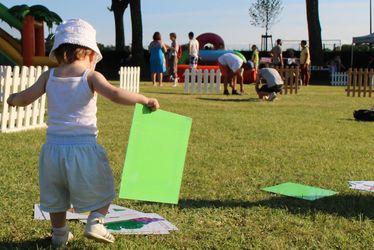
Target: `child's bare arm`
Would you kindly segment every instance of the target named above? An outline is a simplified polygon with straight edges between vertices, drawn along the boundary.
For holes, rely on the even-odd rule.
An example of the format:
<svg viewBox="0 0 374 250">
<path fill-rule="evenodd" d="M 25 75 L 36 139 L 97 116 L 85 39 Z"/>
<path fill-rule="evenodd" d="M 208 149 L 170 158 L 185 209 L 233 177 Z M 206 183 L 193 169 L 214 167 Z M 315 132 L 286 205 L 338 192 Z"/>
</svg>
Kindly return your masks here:
<svg viewBox="0 0 374 250">
<path fill-rule="evenodd" d="M 153 111 L 158 109 L 160 105 L 159 106 L 157 99 L 151 98 L 146 97 L 140 94 L 130 92 L 116 87 L 110 84 L 102 74 L 93 70 L 88 76 L 88 80 L 92 87 L 94 91 L 114 102 L 125 105 L 133 105 L 137 103 L 145 105 L 151 108 Z"/>
<path fill-rule="evenodd" d="M 43 73 L 33 85 L 26 89 L 18 93 L 14 93 L 9 96 L 7 100 L 8 105 L 13 106 L 26 106 L 32 103 L 45 93 L 45 91 L 46 83 L 48 79 L 49 71 Z"/>
</svg>

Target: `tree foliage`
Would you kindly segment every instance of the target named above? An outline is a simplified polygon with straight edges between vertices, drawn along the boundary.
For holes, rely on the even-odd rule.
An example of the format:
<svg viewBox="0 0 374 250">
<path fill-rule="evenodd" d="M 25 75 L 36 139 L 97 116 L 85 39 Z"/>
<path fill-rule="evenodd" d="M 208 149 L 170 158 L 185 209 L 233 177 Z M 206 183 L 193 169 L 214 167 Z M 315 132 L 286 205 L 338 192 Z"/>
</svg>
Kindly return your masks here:
<svg viewBox="0 0 374 250">
<path fill-rule="evenodd" d="M 255 0 L 252 4 L 249 10 L 250 21 L 251 25 L 263 28 L 265 28 L 267 34 L 272 25 L 273 25 L 279 21 L 279 19 L 278 18 L 283 9 L 282 2 L 281 0 Z"/>
</svg>

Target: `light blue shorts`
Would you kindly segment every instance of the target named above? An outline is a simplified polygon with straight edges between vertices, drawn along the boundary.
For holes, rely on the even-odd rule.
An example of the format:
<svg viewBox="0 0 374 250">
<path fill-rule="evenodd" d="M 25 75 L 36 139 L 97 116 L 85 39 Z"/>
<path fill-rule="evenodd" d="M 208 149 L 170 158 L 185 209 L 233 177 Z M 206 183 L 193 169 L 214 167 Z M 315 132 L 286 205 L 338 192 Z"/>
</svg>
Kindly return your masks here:
<svg viewBox="0 0 374 250">
<path fill-rule="evenodd" d="M 42 147 L 39 159 L 40 202 L 42 210 L 48 212 L 63 212 L 70 208 L 72 203 L 74 209 L 78 212 L 84 212 L 93 211 L 103 207 L 111 202 L 115 197 L 114 180 L 106 153 L 102 146 L 96 143 L 96 136 L 61 136 L 47 135 L 47 141 Z"/>
</svg>

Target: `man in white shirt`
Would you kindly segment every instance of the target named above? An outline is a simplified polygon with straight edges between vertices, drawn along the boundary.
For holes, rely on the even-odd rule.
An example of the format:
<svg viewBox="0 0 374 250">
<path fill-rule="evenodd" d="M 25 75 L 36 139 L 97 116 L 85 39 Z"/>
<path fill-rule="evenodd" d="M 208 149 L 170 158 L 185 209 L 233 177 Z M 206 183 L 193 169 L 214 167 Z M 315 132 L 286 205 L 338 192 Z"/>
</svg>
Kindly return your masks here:
<svg viewBox="0 0 374 250">
<path fill-rule="evenodd" d="M 188 35 L 190 40 L 189 43 L 189 60 L 190 68 L 192 69 L 197 68 L 198 61 L 199 47 L 199 43 L 194 37 L 194 33 L 190 31 Z"/>
<path fill-rule="evenodd" d="M 247 62 L 238 56 L 232 53 L 226 53 L 218 58 L 218 62 L 221 73 L 224 78 L 224 95 L 229 95 L 228 86 L 230 84 L 232 88 L 232 95 L 240 95 L 244 92 L 243 85 L 243 73 L 245 69 L 249 69 L 253 68 L 253 63 L 249 61 Z M 240 94 L 236 89 L 236 81 L 233 79 L 236 77 L 240 85 Z"/>
<path fill-rule="evenodd" d="M 276 69 L 272 68 L 267 68 L 265 64 L 260 64 L 259 69 L 257 73 L 256 86 L 256 91 L 260 99 L 264 99 L 269 101 L 273 101 L 277 96 L 276 92 L 277 93 L 282 91 L 283 85 L 284 83 L 280 75 Z M 260 89 L 259 85 L 263 79 L 264 80 L 263 84 Z"/>
</svg>

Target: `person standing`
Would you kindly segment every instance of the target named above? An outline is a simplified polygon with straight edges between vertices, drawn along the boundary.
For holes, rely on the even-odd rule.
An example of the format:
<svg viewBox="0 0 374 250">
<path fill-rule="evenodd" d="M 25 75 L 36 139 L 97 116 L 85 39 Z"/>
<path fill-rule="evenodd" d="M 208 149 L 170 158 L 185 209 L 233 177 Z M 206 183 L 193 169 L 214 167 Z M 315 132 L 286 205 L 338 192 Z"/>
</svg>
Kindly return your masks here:
<svg viewBox="0 0 374 250">
<path fill-rule="evenodd" d="M 178 52 L 180 48 L 179 44 L 176 40 L 177 37 L 175 32 L 169 34 L 171 42 L 171 46 L 169 47 L 168 60 L 168 72 L 171 78 L 174 82 L 174 87 L 178 86 L 177 65 L 178 67 Z"/>
<path fill-rule="evenodd" d="M 272 57 L 272 62 L 274 66 L 284 67 L 283 66 L 283 65 L 282 47 L 282 43 L 281 39 L 277 39 L 276 42 L 276 46 L 273 47 L 270 53 L 271 53 Z"/>
<path fill-rule="evenodd" d="M 150 58 L 150 65 L 152 77 L 153 84 L 155 87 L 156 83 L 158 77 L 159 82 L 159 86 L 162 86 L 162 82 L 163 74 L 166 70 L 165 59 L 164 53 L 168 50 L 167 49 L 161 38 L 161 34 L 159 32 L 155 32 L 153 36 L 153 41 L 149 44 Z"/>
<path fill-rule="evenodd" d="M 254 65 L 254 69 L 256 69 L 257 71 L 259 64 L 259 51 L 256 45 L 252 45 L 252 52 L 253 52 L 251 57 L 251 61 L 252 61 Z"/>
<path fill-rule="evenodd" d="M 191 69 L 195 69 L 197 68 L 199 51 L 199 42 L 194 38 L 194 34 L 193 32 L 189 32 L 188 37 L 189 35 L 189 46 L 188 44 L 189 50 L 189 64 Z"/>
<path fill-rule="evenodd" d="M 302 40 L 300 44 L 302 49 L 300 55 L 300 71 L 302 82 L 303 85 L 307 86 L 309 85 L 310 75 L 310 62 L 311 64 L 309 48 L 307 46 L 307 42 L 306 40 Z"/>
</svg>

